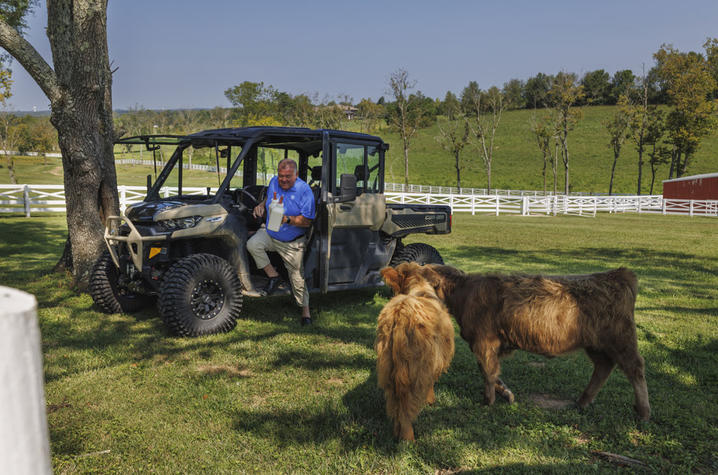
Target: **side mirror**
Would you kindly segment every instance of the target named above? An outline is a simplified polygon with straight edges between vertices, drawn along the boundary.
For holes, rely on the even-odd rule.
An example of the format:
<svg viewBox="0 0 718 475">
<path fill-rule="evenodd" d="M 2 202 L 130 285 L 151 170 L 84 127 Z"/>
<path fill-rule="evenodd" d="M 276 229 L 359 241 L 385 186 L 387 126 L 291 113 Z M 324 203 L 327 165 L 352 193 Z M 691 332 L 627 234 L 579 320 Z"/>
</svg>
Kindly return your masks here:
<svg viewBox="0 0 718 475">
<path fill-rule="evenodd" d="M 337 202 L 343 202 L 352 201 L 356 198 L 357 192 L 356 194 L 357 179 L 356 175 L 352 174 L 341 174 L 340 179 L 339 196 L 334 200 Z"/>
</svg>

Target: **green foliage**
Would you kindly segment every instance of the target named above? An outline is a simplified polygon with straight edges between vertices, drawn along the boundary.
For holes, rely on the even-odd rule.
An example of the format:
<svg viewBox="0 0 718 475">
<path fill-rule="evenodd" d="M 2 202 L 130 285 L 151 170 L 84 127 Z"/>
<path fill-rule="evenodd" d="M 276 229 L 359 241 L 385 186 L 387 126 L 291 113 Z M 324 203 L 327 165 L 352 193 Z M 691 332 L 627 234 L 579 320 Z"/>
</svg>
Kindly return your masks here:
<svg viewBox="0 0 718 475">
<path fill-rule="evenodd" d="M 610 88 L 610 95 L 607 103 L 612 104 L 616 104 L 621 96 L 627 96 L 636 90 L 635 89 L 636 78 L 631 70 L 622 70 L 615 72 L 612 78 Z"/>
<path fill-rule="evenodd" d="M 537 75 L 528 79 L 525 86 L 524 95 L 526 107 L 535 109 L 538 108 L 548 107 L 548 96 L 552 86 L 553 77 L 539 72 Z"/>
<path fill-rule="evenodd" d="M 470 81 L 468 85 L 463 90 L 461 96 L 461 104 L 462 110 L 465 115 L 473 117 L 478 116 L 480 112 L 481 96 L 481 89 L 476 81 Z"/>
<path fill-rule="evenodd" d="M 681 53 L 669 45 L 664 45 L 654 56 L 657 63 L 659 77 L 663 81 L 674 108 L 667 114 L 666 127 L 669 141 L 673 147 L 671 171 L 675 170 L 676 176 L 680 177 L 688 170 L 690 162 L 701 141 L 715 126 L 716 120 L 714 114 L 716 110 L 716 102 L 710 99 L 718 84 L 712 75 L 711 65 L 701 54 L 693 52 Z M 707 42 L 708 56 L 712 54 L 712 45 Z"/>
<path fill-rule="evenodd" d="M 612 165 L 608 192 L 610 196 L 613 191 L 613 185 L 615 174 L 616 165 L 621 152 L 621 149 L 625 141 L 630 135 L 630 131 L 629 127 L 631 118 L 624 108 L 618 106 L 612 118 L 603 123 L 609 135 L 609 145 L 613 152 L 613 165 Z"/>
<path fill-rule="evenodd" d="M 392 436 L 381 393 L 376 384 L 374 341 L 377 316 L 390 294 L 384 289 L 311 296 L 316 325 L 308 329 L 298 325 L 299 313 L 287 297 L 245 301 L 243 317 L 231 333 L 185 340 L 168 335 L 153 308 L 135 315 L 98 313 L 88 296 L 76 293 L 65 274 L 49 274 L 65 242 L 65 217 L 0 218 L 0 273 L 3 283 L 36 295 L 42 338 L 47 413 L 54 473 L 239 473 L 252 472 L 373 473 L 516 472 L 547 473 L 613 473 L 619 468 L 596 456 L 593 451 L 611 452 L 640 460 L 655 473 L 715 473 L 718 449 L 718 347 L 714 294 L 718 251 L 714 219 L 636 215 L 601 215 L 595 219 L 498 217 L 456 214 L 451 236 L 415 236 L 439 248 L 447 263 L 472 272 L 586 273 L 626 265 L 640 278 L 636 314 L 640 352 L 646 361 L 646 375 L 653 412 L 651 423 L 637 423 L 632 407 L 633 391 L 625 376 L 617 369 L 587 410 L 542 408 L 541 400 L 575 401 L 591 376 L 591 364 L 581 352 L 550 360 L 520 351 L 502 363 L 502 378 L 517 395 L 513 406 L 500 401 L 490 408 L 482 405 L 482 380 L 472 352 L 456 331 L 456 357 L 436 386 L 437 403 L 422 410 L 415 425 L 416 444 L 397 443 Z"/>
<path fill-rule="evenodd" d="M 520 109 L 526 107 L 526 101 L 524 94 L 525 82 L 518 79 L 512 79 L 505 83 L 502 90 L 507 104 L 507 109 Z"/>
<path fill-rule="evenodd" d="M 587 72 L 581 80 L 585 96 L 585 104 L 592 105 L 600 105 L 608 103 L 611 91 L 610 75 L 602 69 L 599 70 Z"/>
</svg>

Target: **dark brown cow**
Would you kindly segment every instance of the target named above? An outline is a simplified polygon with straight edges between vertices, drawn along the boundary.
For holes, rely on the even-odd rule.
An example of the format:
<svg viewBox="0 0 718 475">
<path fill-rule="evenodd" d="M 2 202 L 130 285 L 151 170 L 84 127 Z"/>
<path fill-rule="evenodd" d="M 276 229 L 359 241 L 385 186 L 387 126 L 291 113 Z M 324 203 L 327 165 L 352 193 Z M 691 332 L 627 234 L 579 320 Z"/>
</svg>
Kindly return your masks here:
<svg viewBox="0 0 718 475">
<path fill-rule="evenodd" d="M 637 291 L 637 280 L 634 273 L 624 268 L 596 274 L 559 276 L 478 274 L 467 274 L 450 266 L 434 265 L 420 266 L 413 263 L 400 264 L 395 270 L 404 278 L 394 291 L 406 294 L 419 276 L 429 282 L 444 301 L 461 328 L 461 335 L 469 344 L 477 359 L 485 380 L 485 402 L 490 405 L 494 403 L 496 391 L 512 403 L 514 396 L 499 378 L 500 358 L 517 349 L 552 357 L 583 348 L 595 366 L 590 382 L 577 402 L 581 409 L 590 404 L 616 365 L 626 374 L 634 389 L 637 413 L 642 420 L 649 420 L 650 408 L 644 372 L 644 361 L 638 352 L 634 310 Z"/>
</svg>

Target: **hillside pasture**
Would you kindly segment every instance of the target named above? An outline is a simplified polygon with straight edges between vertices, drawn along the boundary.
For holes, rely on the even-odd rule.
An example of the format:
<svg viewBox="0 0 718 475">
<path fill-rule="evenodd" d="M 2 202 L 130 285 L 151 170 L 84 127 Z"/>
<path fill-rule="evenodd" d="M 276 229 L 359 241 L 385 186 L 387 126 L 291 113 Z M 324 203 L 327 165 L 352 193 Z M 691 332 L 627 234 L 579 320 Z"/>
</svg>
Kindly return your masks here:
<svg viewBox="0 0 718 475">
<path fill-rule="evenodd" d="M 718 246 L 713 219 L 701 218 L 602 214 L 596 218 L 556 217 L 508 217 L 455 215 L 453 234 L 446 236 L 417 236 L 416 240 L 436 245 L 447 262 L 470 272 L 586 273 L 627 265 L 641 280 L 636 312 L 640 350 L 646 361 L 648 386 L 653 413 L 651 421 L 641 425 L 634 416 L 632 388 L 622 373 L 614 372 L 592 405 L 581 413 L 571 406 L 591 376 L 591 364 L 581 352 L 550 360 L 520 351 L 503 363 L 503 377 L 518 399 L 512 406 L 501 401 L 491 407 L 482 406 L 482 380 L 471 350 L 456 332 L 456 354 L 448 373 L 438 381 L 436 404 L 422 411 L 415 426 L 417 443 L 397 443 L 392 436 L 381 393 L 376 384 L 374 342 L 376 317 L 390 296 L 386 288 L 311 296 L 315 323 L 310 329 L 298 325 L 298 311 L 286 297 L 245 301 L 243 317 L 231 333 L 185 340 L 169 335 L 152 307 L 135 315 L 99 313 L 87 295 L 75 292 L 66 275 L 48 273 L 62 250 L 65 230 L 64 217 L 0 218 L 0 283 L 33 293 L 38 298 L 53 468 L 56 473 L 95 472 L 256 472 L 409 473 L 479 471 L 587 473 L 615 471 L 616 465 L 597 453 L 606 452 L 636 459 L 649 471 L 715 473 L 718 468 L 718 310 L 714 296 L 718 281 Z"/>
<path fill-rule="evenodd" d="M 530 129 L 532 117 L 540 118 L 547 111 L 515 110 L 505 112 L 497 132 L 492 175 L 492 188 L 520 190 L 541 190 L 543 186 L 541 174 L 542 158 Z M 613 156 L 604 124 L 615 112 L 615 106 L 581 107 L 583 116 L 569 136 L 571 191 L 590 193 L 607 193 Z M 443 117 L 439 117 L 439 122 L 427 128 L 418 130 L 411 143 L 409 183 L 415 184 L 456 186 L 456 178 L 452 156 L 444 151 L 436 140 Z M 36 157 L 16 157 L 15 162 L 18 183 L 37 184 L 62 184 L 62 172 L 60 159 Z M 637 156 L 634 145 L 626 142 L 617 164 L 613 193 L 636 194 L 637 172 Z M 384 125 L 371 133 L 380 136 L 391 145 L 387 155 L 386 182 L 403 183 L 403 152 L 400 138 Z M 718 133 L 714 132 L 703 140 L 688 170 L 688 175 L 718 171 Z M 467 146 L 462 154 L 465 166 L 462 176 L 462 186 L 467 187 L 486 188 L 486 175 L 478 150 L 472 146 Z M 118 184 L 143 186 L 147 175 L 153 173 L 153 166 L 119 165 L 118 170 Z M 217 182 L 212 173 L 192 171 L 186 175 L 187 186 L 206 186 Z M 215 165 L 215 159 L 210 149 L 193 154 L 193 163 Z M 668 168 L 664 164 L 658 171 L 653 194 L 662 194 L 662 180 L 668 179 Z M 135 145 L 131 154 L 122 146 L 116 146 L 116 159 L 129 158 L 140 158 L 139 148 Z M 650 183 L 650 166 L 646 163 L 643 168 L 642 194 L 648 194 Z M 10 183 L 5 160 L 0 160 L 0 183 Z M 356 121 L 347 121 L 342 125 L 345 129 L 358 131 L 361 125 Z M 558 191 L 563 192 L 563 168 L 559 163 L 558 176 Z M 152 161 L 152 152 L 143 151 L 141 158 Z M 548 169 L 547 189 L 553 190 L 551 173 Z M 224 158 L 219 161 L 224 167 Z"/>
</svg>

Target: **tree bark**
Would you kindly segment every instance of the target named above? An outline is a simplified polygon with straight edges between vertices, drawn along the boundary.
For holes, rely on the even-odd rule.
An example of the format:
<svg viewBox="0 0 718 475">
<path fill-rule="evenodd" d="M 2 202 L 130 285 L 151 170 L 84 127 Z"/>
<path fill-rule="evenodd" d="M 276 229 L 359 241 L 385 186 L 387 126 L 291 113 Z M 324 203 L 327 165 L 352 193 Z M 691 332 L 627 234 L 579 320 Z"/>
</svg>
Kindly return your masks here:
<svg viewBox="0 0 718 475">
<path fill-rule="evenodd" d="M 47 96 L 51 106 L 51 122 L 58 132 L 59 147 L 62 154 L 69 246 L 63 254 L 63 259 L 71 255 L 72 272 L 78 287 L 84 290 L 88 283 L 91 270 L 97 257 L 103 248 L 104 219 L 109 215 L 118 213 L 119 207 L 113 151 L 114 140 L 111 93 L 112 77 L 109 64 L 106 29 L 107 0 L 47 0 L 48 24 L 47 32 L 52 52 L 54 69 L 50 67 L 31 45 L 10 26 L 0 20 L 0 45 L 22 64 Z"/>
<path fill-rule="evenodd" d="M 608 195 L 611 196 L 612 195 L 612 191 L 615 173 L 616 164 L 619 157 L 620 152 L 620 148 L 619 150 L 614 149 L 614 158 L 612 166 L 610 179 L 609 190 Z"/>
</svg>

